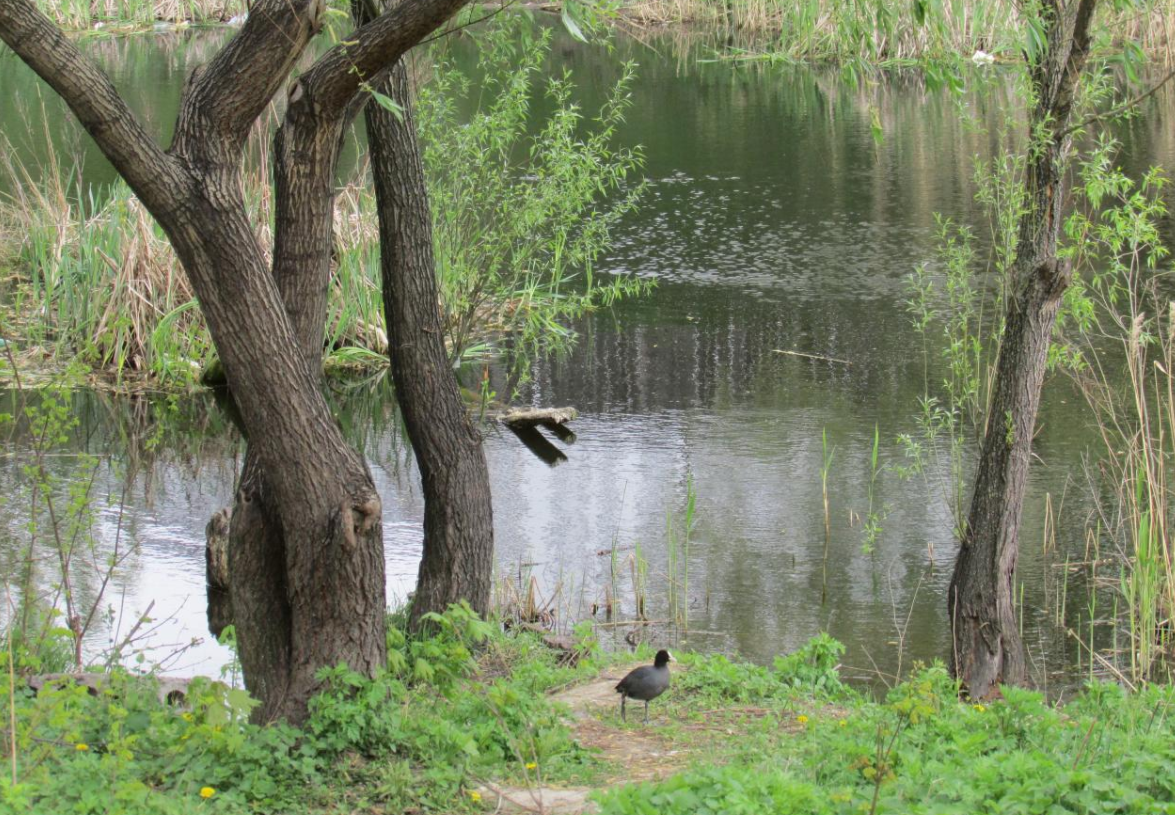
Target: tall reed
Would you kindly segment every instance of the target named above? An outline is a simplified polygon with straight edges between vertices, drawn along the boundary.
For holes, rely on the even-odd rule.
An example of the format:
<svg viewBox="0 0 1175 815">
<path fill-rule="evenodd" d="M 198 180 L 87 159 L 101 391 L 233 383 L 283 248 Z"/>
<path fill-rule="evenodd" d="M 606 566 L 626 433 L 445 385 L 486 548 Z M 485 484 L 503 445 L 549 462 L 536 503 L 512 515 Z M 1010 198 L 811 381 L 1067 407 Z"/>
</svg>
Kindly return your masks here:
<svg viewBox="0 0 1175 815">
<path fill-rule="evenodd" d="M 625 7 L 628 17 L 646 25 L 690 23 L 727 27 L 770 39 L 759 47 L 763 53 L 787 60 L 854 62 L 876 66 L 916 61 L 923 62 L 969 56 L 979 49 L 1019 60 L 1025 34 L 1016 0 L 915 0 L 906 3 L 883 0 L 670 0 L 631 0 Z M 1175 0 L 1144 0 L 1129 4 L 1104 4 L 1098 22 L 1099 41 L 1120 45 L 1124 41 L 1135 41 L 1146 54 L 1169 66 L 1173 61 L 1171 35 L 1175 30 Z"/>
<path fill-rule="evenodd" d="M 686 501 L 680 527 L 675 523 L 672 511 L 667 511 L 666 524 L 668 587 L 669 613 L 672 621 L 682 629 L 688 628 L 689 602 L 689 554 L 692 530 L 695 524 L 696 496 L 692 475 L 688 475 L 686 483 Z"/>
<path fill-rule="evenodd" d="M 1122 565 L 1117 584 L 1121 599 L 1115 624 L 1124 623 L 1129 637 L 1129 657 L 1120 669 L 1134 682 L 1169 676 L 1175 651 L 1175 565 L 1171 527 L 1175 514 L 1175 501 L 1170 478 L 1175 461 L 1175 302 L 1168 297 L 1170 272 L 1163 268 L 1169 252 L 1159 238 L 1158 224 L 1168 213 L 1162 194 L 1167 180 L 1154 168 L 1137 181 L 1129 178 L 1115 165 L 1117 144 L 1102 139 L 1081 170 L 1081 206 L 1066 224 L 1076 260 L 1088 270 L 1085 284 L 1076 286 L 1069 300 L 1070 333 L 1079 344 L 1081 364 L 1074 373 L 1093 411 L 1104 448 L 1094 478 L 1094 494 L 1100 498 L 1099 532 L 1118 548 Z M 1090 661 L 1111 662 L 1094 651 L 1094 608 L 1090 608 Z"/>
<path fill-rule="evenodd" d="M 148 26 L 156 22 L 179 23 L 223 22 L 247 12 L 248 0 L 35 0 L 37 7 L 61 27 L 73 30 L 91 29 L 99 24 L 117 27 L 134 26 Z"/>
</svg>

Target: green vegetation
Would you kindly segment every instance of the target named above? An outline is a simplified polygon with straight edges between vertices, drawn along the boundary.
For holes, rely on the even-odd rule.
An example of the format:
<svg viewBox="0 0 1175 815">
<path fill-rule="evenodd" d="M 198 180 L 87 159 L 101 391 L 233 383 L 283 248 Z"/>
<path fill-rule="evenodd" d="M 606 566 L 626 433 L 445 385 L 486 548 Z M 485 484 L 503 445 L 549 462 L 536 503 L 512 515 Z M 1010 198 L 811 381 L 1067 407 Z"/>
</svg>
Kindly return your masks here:
<svg viewBox="0 0 1175 815">
<path fill-rule="evenodd" d="M 1167 213 L 1165 175 L 1156 168 L 1133 180 L 1117 166 L 1118 143 L 1102 135 L 1076 163 L 1075 211 L 1067 218 L 1062 256 L 1072 260 L 1076 274 L 1066 293 L 1050 353 L 1050 367 L 1071 377 L 1086 400 L 1103 446 L 1085 477 L 1084 490 L 1096 508 L 1086 523 L 1087 553 L 1080 563 L 1065 563 L 1055 600 L 1055 621 L 1077 644 L 1090 673 L 1107 671 L 1128 686 L 1170 678 L 1171 615 L 1175 612 L 1175 579 L 1168 531 L 1174 510 L 1169 474 L 1175 452 L 1175 387 L 1171 379 L 1175 319 L 1165 287 L 1170 274 L 1169 251 L 1160 238 L 1159 224 Z M 940 252 L 935 266 L 921 266 L 911 277 L 907 308 L 923 346 L 926 389 L 921 400 L 917 433 L 898 436 L 907 460 L 898 474 L 950 473 L 944 484 L 927 486 L 946 496 L 961 536 L 970 468 L 965 452 L 989 420 L 1007 424 L 1007 417 L 987 417 L 993 367 L 1003 329 L 1001 322 L 1023 201 L 1024 160 L 1011 148 L 990 162 L 976 162 L 976 198 L 986 219 L 990 252 L 980 255 L 972 229 L 940 218 Z M 1067 582 L 1071 574 L 1081 574 L 1089 587 L 1079 624 L 1065 620 L 1065 608 L 1073 605 Z M 1098 76 L 1087 90 L 1087 99 L 1105 93 L 1105 78 Z M 941 382 L 931 383 L 931 367 L 942 369 Z M 926 466 L 941 459 L 950 467 Z M 932 366 L 932 351 L 941 355 Z"/>
<path fill-rule="evenodd" d="M 981 50 L 998 58 L 1019 62 L 1024 46 L 1032 47 L 1033 29 L 1020 21 L 1025 4 L 1007 0 L 917 0 L 899 3 L 878 0 L 727 0 L 633 0 L 624 6 L 627 16 L 648 25 L 692 23 L 714 27 L 729 26 L 750 35 L 757 44 L 752 54 L 781 60 L 833 62 L 865 69 L 916 64 L 950 63 Z M 1170 0 L 1139 0 L 1135 2 L 1106 3 L 1098 24 L 1098 38 L 1104 46 L 1119 47 L 1124 43 L 1163 62 L 1170 62 L 1167 38 L 1175 23 L 1175 3 Z"/>
<path fill-rule="evenodd" d="M 667 713 L 687 741 L 703 707 L 723 717 L 722 724 L 692 734 L 705 741 L 704 760 L 664 780 L 623 787 L 598 795 L 606 815 L 721 812 L 726 813 L 1018 813 L 1041 812 L 1100 813 L 1170 813 L 1175 797 L 1172 708 L 1175 697 L 1170 687 L 1152 687 L 1133 695 L 1114 685 L 1092 684 L 1065 706 L 1050 705 L 1040 693 L 1008 688 L 1005 699 L 991 704 L 960 704 L 956 686 L 941 666 L 921 668 L 877 703 L 837 687 L 833 675 L 825 685 L 780 682 L 787 660 L 774 671 L 725 661 L 720 657 L 696 657 L 672 693 L 673 709 Z"/>
<path fill-rule="evenodd" d="M 1173 689 L 1153 685 L 1137 693 L 1095 682 L 1063 706 L 1048 704 L 1040 693 L 1006 688 L 1004 700 L 985 704 L 960 704 L 955 684 L 941 666 L 921 667 L 877 702 L 842 685 L 836 667 L 843 646 L 823 635 L 767 668 L 712 655 L 678 654 L 681 664 L 651 726 L 621 724 L 614 706 L 594 708 L 589 726 L 621 740 L 652 737 L 668 751 L 659 780 L 627 785 L 628 768 L 606 746 L 598 753 L 579 744 L 580 727 L 548 692 L 588 678 L 614 659 L 597 653 L 588 639 L 577 667 L 565 667 L 533 634 L 505 632 L 459 606 L 436 618 L 431 637 L 411 640 L 399 627 L 403 616 L 389 618 L 389 670 L 369 681 L 341 667 L 322 671 L 323 688 L 303 729 L 248 723 L 249 695 L 225 683 L 194 679 L 182 705 L 161 703 L 152 677 L 112 672 L 96 695 L 66 682 L 35 694 L 23 689 L 27 653 L 13 649 L 13 671 L 0 677 L 0 700 L 5 710 L 0 811 L 40 813 L 124 813 L 248 812 L 324 813 L 366 811 L 475 812 L 492 810 L 496 787 L 592 787 L 604 813 L 1076 812 L 1170 813 L 1175 794 Z"/>
<path fill-rule="evenodd" d="M 1098 548 L 1114 552 L 1118 573 L 1115 582 L 1121 602 L 1112 629 L 1115 650 L 1126 653 L 1119 668 L 1123 680 L 1134 683 L 1170 677 L 1171 664 L 1164 656 L 1173 642 L 1169 621 L 1175 613 L 1175 566 L 1171 559 L 1170 524 L 1175 508 L 1169 474 L 1175 452 L 1171 442 L 1175 437 L 1175 312 L 1166 290 L 1169 250 L 1159 237 L 1159 224 L 1169 213 L 1164 197 L 1169 180 L 1156 168 L 1133 181 L 1115 164 L 1119 146 L 1111 139 L 1100 140 L 1080 170 L 1079 206 L 1066 222 L 1070 257 L 1087 272 L 1067 300 L 1068 344 L 1060 345 L 1056 356 L 1072 373 L 1090 405 L 1104 448 L 1099 457 L 1100 478 L 1096 482 Z M 1093 623 L 1085 633 L 1091 653 L 1095 650 Z M 1096 578 L 1097 552 L 1089 566 Z"/>
<path fill-rule="evenodd" d="M 248 4 L 245 0 L 34 0 L 39 9 L 66 30 L 82 30 L 109 26 L 117 29 L 149 27 L 157 22 L 176 24 L 222 22 L 246 12 Z"/>
<path fill-rule="evenodd" d="M 324 690 L 312 702 L 310 719 L 300 731 L 279 723 L 259 727 L 247 721 L 254 703 L 245 691 L 205 679 L 192 680 L 182 706 L 160 702 L 154 678 L 113 671 L 96 695 L 70 682 L 50 686 L 35 695 L 23 688 L 28 654 L 13 651 L 13 673 L 0 677 L 0 700 L 17 727 L 4 732 L 5 771 L 0 774 L 0 811 L 49 813 L 160 813 L 206 811 L 235 812 L 353 812 L 375 807 L 445 812 L 478 810 L 470 793 L 483 779 L 523 778 L 540 768 L 544 780 L 590 780 L 594 762 L 570 737 L 566 722 L 543 691 L 591 672 L 597 663 L 586 659 L 577 668 L 559 667 L 554 654 L 529 635 L 512 637 L 477 619 L 466 607 L 456 607 L 434 619 L 436 631 L 428 640 L 408 640 L 394 619 L 389 626 L 389 668 L 371 681 L 340 667 L 321 671 Z"/>
<path fill-rule="evenodd" d="M 631 102 L 629 92 L 636 66 L 628 63 L 597 114 L 588 120 L 571 99 L 572 85 L 569 70 L 541 81 L 551 113 L 535 134 L 531 108 L 550 48 L 550 28 L 536 29 L 524 16 L 514 15 L 483 33 L 476 81 L 450 61 L 441 61 L 433 82 L 423 88 L 417 105 L 426 170 L 429 180 L 444 323 L 450 351 L 455 358 L 486 340 L 487 329 L 508 340 L 515 374 L 524 376 L 528 361 L 537 355 L 566 351 L 575 337 L 567 323 L 585 312 L 649 290 L 650 284 L 629 276 L 603 278 L 593 275 L 593 263 L 610 243 L 609 228 L 633 209 L 643 186 L 626 187 L 626 180 L 643 165 L 639 149 L 614 148 L 615 132 Z"/>
<path fill-rule="evenodd" d="M 567 351 L 576 336 L 569 323 L 584 313 L 648 290 L 650 284 L 634 278 L 593 275 L 593 262 L 609 244 L 609 227 L 634 206 L 642 186 L 626 187 L 626 179 L 642 165 L 639 151 L 613 147 L 615 129 L 626 109 L 633 69 L 630 65 L 596 117 L 588 120 L 571 101 L 571 76 L 553 77 L 545 85 L 550 112 L 539 122 L 531 107 L 536 78 L 550 49 L 549 32 L 533 33 L 526 19 L 516 15 L 483 30 L 478 39 L 480 82 L 476 85 L 452 60 L 442 59 L 421 94 L 419 122 L 432 204 L 442 317 L 454 361 L 473 354 L 505 356 L 520 379 L 534 355 Z M 80 174 L 51 155 L 52 171 L 39 178 L 16 161 L 13 151 L 0 151 L 0 168 L 13 195 L 0 203 L 0 242 L 18 276 L 7 305 L 7 336 L 19 341 L 22 367 L 36 369 L 77 358 L 119 385 L 188 386 L 213 357 L 212 344 L 193 293 L 163 233 L 122 182 L 105 191 L 80 191 L 70 180 Z M 330 364 L 354 368 L 386 365 L 374 193 L 362 165 L 336 197 L 336 255 L 324 341 Z M 255 129 L 256 155 L 245 175 L 246 196 L 257 223 L 272 223 L 267 154 L 268 128 Z"/>
</svg>

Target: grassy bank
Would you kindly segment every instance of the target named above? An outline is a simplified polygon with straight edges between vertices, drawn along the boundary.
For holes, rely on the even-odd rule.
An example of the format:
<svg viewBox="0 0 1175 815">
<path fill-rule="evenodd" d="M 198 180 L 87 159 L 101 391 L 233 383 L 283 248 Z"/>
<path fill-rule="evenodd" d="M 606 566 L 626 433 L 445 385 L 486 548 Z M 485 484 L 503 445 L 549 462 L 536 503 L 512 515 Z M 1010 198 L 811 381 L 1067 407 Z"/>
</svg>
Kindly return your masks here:
<svg viewBox="0 0 1175 815">
<path fill-rule="evenodd" d="M 524 801 L 543 790 L 595 798 L 604 813 L 1097 812 L 1170 813 L 1175 795 L 1175 727 L 1172 688 L 1152 686 L 1131 695 L 1112 685 L 1094 684 L 1062 706 L 1048 704 L 1035 692 L 1008 689 L 1005 699 L 983 704 L 962 703 L 942 667 L 920 668 L 879 701 L 842 686 L 835 667 L 840 645 L 823 636 L 768 668 L 710 655 L 679 654 L 671 691 L 653 703 L 651 724 L 620 721 L 611 685 L 634 661 L 649 659 L 650 648 L 630 656 L 603 655 L 582 635 L 577 664 L 566 665 L 531 633 L 510 633 L 453 608 L 430 639 L 411 641 L 391 621 L 389 670 L 373 681 L 339 668 L 322 672 L 326 690 L 312 702 L 312 717 L 301 730 L 279 724 L 260 727 L 246 722 L 252 700 L 229 684 L 196 679 L 179 707 L 159 702 L 150 678 L 112 674 L 97 695 L 67 684 L 31 695 L 19 673 L 26 657 L 15 653 L 15 671 L 0 678 L 0 700 L 5 710 L 0 806 L 8 812 L 81 813 L 240 812 L 495 812 L 501 795 Z"/>
<path fill-rule="evenodd" d="M 731 28 L 764 41 L 760 50 L 778 57 L 800 61 L 863 61 L 875 64 L 936 60 L 984 51 L 1018 61 L 1027 36 L 1018 9 L 1021 4 L 1007 0 L 919 0 L 897 4 L 886 0 L 809 0 L 798 2 L 779 0 L 632 0 L 624 5 L 625 14 L 640 25 L 694 25 Z M 1102 4 L 1097 35 L 1101 44 L 1119 47 L 1126 41 L 1136 41 L 1145 52 L 1166 65 L 1171 63 L 1170 35 L 1175 29 L 1175 0 L 1147 0 L 1130 4 Z"/>
</svg>

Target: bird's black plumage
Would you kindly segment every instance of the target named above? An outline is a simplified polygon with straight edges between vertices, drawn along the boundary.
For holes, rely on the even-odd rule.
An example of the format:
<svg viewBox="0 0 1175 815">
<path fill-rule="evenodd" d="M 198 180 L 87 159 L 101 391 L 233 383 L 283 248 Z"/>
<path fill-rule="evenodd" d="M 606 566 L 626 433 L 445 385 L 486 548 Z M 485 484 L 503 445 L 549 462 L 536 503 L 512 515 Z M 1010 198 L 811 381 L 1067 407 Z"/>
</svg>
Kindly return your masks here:
<svg viewBox="0 0 1175 815">
<path fill-rule="evenodd" d="M 659 650 L 656 655 L 653 666 L 643 666 L 632 671 L 621 680 L 614 689 L 621 694 L 621 710 L 622 720 L 626 720 L 626 702 L 628 697 L 645 702 L 645 722 L 648 723 L 648 702 L 660 695 L 669 687 L 670 679 L 668 664 L 672 658 L 667 650 Z"/>
</svg>

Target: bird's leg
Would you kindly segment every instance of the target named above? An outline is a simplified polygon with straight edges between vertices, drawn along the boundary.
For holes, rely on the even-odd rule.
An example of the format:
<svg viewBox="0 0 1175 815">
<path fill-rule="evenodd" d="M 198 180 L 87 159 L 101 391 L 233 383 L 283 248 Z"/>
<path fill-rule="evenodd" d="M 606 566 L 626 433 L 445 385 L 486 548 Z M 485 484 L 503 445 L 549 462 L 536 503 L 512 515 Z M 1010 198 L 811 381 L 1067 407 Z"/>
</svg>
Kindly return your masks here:
<svg viewBox="0 0 1175 815">
<path fill-rule="evenodd" d="M 649 704 L 647 700 L 645 702 L 645 716 L 644 721 L 647 726 L 649 719 L 648 714 L 648 710 Z"/>
<path fill-rule="evenodd" d="M 622 694 L 621 697 L 621 713 L 622 721 L 626 721 L 625 707 L 626 703 L 626 696 Z"/>
</svg>

